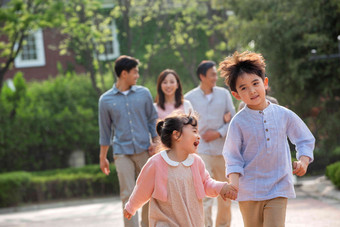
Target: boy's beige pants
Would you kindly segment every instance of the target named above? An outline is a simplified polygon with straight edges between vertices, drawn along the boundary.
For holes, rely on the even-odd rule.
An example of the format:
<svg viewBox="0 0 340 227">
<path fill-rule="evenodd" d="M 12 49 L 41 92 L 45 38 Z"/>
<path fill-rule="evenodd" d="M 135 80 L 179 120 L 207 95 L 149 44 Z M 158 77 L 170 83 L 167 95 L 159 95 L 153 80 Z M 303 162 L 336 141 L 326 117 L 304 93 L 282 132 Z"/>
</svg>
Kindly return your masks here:
<svg viewBox="0 0 340 227">
<path fill-rule="evenodd" d="M 246 227 L 285 227 L 285 221 L 287 202 L 287 198 L 278 197 L 273 199 L 261 201 L 239 201 L 239 207 L 242 214 L 244 225 Z"/>
<path fill-rule="evenodd" d="M 136 182 L 136 178 L 137 178 L 142 168 L 147 161 L 150 156 L 147 151 L 138 154 L 130 155 L 114 155 L 114 159 L 120 187 L 120 197 L 122 201 L 123 210 L 133 190 Z M 123 217 L 124 219 L 124 227 L 139 227 L 138 218 L 138 212 L 129 220 Z M 142 210 L 142 214 L 141 227 L 149 227 L 148 218 L 148 203 L 143 206 Z"/>
</svg>

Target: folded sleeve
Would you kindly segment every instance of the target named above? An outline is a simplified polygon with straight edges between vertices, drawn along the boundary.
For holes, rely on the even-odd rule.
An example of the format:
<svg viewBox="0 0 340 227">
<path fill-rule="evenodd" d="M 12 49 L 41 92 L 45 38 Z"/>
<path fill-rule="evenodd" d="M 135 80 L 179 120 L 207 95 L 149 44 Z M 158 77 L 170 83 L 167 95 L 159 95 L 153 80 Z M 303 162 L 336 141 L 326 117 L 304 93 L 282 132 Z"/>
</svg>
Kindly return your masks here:
<svg viewBox="0 0 340 227">
<path fill-rule="evenodd" d="M 299 160 L 301 156 L 306 156 L 310 158 L 310 162 L 314 161 L 313 152 L 315 144 L 315 139 L 311 132 L 306 125 L 299 116 L 297 116 L 294 112 L 290 111 L 289 123 L 288 124 L 287 133 L 288 137 L 293 144 L 295 145 L 297 153 L 295 157 Z"/>
</svg>

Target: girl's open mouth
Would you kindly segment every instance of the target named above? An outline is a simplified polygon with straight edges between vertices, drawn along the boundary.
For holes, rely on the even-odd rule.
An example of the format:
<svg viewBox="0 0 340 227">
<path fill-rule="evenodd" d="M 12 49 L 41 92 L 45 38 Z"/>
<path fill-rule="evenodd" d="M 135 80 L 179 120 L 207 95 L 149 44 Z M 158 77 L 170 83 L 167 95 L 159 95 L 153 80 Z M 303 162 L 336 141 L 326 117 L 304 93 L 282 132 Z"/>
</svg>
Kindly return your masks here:
<svg viewBox="0 0 340 227">
<path fill-rule="evenodd" d="M 194 145 L 197 149 L 198 144 L 199 146 L 199 141 L 195 141 L 194 144 Z"/>
</svg>

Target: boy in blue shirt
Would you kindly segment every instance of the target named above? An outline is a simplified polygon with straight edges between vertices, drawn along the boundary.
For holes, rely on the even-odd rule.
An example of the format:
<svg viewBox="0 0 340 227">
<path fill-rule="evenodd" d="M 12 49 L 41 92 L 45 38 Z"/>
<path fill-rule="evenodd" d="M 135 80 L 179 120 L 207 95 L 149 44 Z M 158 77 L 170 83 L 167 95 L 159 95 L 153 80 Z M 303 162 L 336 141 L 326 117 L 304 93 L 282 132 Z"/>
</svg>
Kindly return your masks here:
<svg viewBox="0 0 340 227">
<path fill-rule="evenodd" d="M 238 198 L 240 210 L 243 216 L 244 226 L 258 227 L 267 226 L 285 226 L 287 198 L 295 198 L 292 174 L 302 176 L 306 173 L 308 165 L 313 161 L 313 152 L 315 140 L 311 132 L 302 120 L 293 112 L 284 107 L 272 103 L 266 99 L 266 90 L 268 86 L 268 79 L 265 75 L 265 63 L 262 55 L 246 51 L 242 53 L 235 52 L 232 56 L 226 58 L 219 66 L 219 70 L 226 83 L 230 87 L 232 95 L 247 105 L 235 115 L 230 124 L 225 143 L 223 153 L 226 163 L 226 173 L 233 185 L 239 187 Z M 292 172 L 291 156 L 287 136 L 296 147 L 298 161 L 294 162 Z"/>
</svg>

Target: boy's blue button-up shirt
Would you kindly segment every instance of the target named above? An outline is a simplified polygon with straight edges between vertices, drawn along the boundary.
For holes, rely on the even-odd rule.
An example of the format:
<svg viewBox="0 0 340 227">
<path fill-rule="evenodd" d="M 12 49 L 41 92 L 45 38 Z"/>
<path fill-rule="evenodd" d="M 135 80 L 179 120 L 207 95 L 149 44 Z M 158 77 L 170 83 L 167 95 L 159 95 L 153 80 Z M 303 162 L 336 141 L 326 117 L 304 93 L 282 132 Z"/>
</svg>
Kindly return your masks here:
<svg viewBox="0 0 340 227">
<path fill-rule="evenodd" d="M 297 156 L 297 160 L 302 156 L 308 156 L 313 162 L 313 152 L 315 140 L 311 132 L 302 120 L 293 112 L 281 106 L 270 103 L 267 108 L 262 111 L 258 111 L 252 110 L 247 107 L 243 108 L 231 121 L 224 147 L 223 154 L 226 161 L 226 174 L 235 173 L 240 173 L 239 186 L 238 201 L 260 201 L 279 197 L 294 198 L 295 194 L 292 175 L 292 167 L 291 154 L 287 138 L 296 146 Z"/>
<path fill-rule="evenodd" d="M 118 90 L 114 84 L 112 89 L 109 90 L 102 95 L 99 100 L 99 121 L 100 137 L 99 141 L 100 145 L 111 145 L 112 143 L 111 138 L 114 133 L 113 142 L 113 150 L 115 154 L 135 154 L 147 150 L 150 145 L 150 133 L 152 138 L 157 137 L 155 126 L 157 118 L 157 113 L 153 105 L 152 96 L 147 88 L 140 86 L 132 86 L 127 95 Z"/>
</svg>

